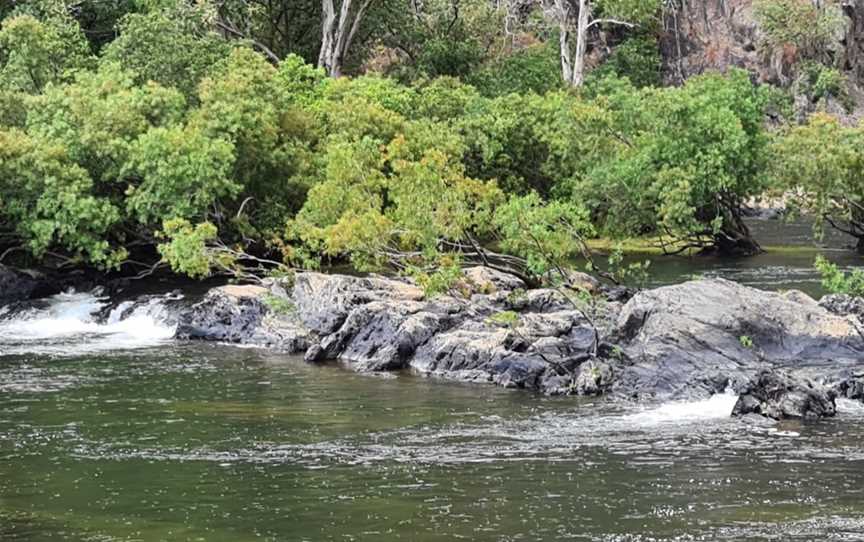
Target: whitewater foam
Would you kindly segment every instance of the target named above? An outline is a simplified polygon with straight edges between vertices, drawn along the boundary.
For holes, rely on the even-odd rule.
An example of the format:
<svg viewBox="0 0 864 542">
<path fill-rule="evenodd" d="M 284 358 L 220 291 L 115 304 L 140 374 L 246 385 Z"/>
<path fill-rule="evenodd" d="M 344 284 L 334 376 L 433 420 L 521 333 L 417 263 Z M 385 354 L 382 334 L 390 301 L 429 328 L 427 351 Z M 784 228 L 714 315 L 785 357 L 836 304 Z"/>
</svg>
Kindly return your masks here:
<svg viewBox="0 0 864 542">
<path fill-rule="evenodd" d="M 105 322 L 99 321 L 98 316 L 108 305 L 109 301 L 99 291 L 89 292 L 66 292 L 47 299 L 44 303 L 0 321 L 0 355 L 16 355 L 32 353 L 58 355 L 73 355 L 85 352 L 146 347 L 156 345 L 173 338 L 176 326 L 170 323 L 164 304 L 160 299 L 154 299 L 139 305 L 127 301 L 113 310 Z"/>
<path fill-rule="evenodd" d="M 636 425 L 653 426 L 673 423 L 678 424 L 695 423 L 707 420 L 728 419 L 731 415 L 739 396 L 727 391 L 726 393 L 716 394 L 705 400 L 678 402 L 671 402 L 636 413 L 625 416 L 625 420 Z"/>
</svg>

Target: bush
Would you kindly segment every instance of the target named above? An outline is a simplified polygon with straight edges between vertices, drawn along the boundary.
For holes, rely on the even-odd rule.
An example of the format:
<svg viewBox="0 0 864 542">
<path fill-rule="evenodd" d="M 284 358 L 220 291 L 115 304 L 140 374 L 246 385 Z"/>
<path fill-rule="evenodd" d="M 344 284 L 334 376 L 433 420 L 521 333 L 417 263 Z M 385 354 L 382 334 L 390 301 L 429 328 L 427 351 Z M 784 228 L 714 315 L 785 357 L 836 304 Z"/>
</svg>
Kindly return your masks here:
<svg viewBox="0 0 864 542">
<path fill-rule="evenodd" d="M 818 256 L 814 262 L 814 266 L 821 275 L 822 285 L 829 293 L 838 294 L 845 294 L 860 297 L 864 296 L 864 270 L 856 269 L 849 273 L 844 273 L 834 264 L 828 261 L 823 256 Z"/>
<path fill-rule="evenodd" d="M 499 97 L 511 94 L 523 94 L 532 93 L 543 94 L 563 87 L 563 83 L 557 49 L 550 44 L 546 43 L 527 47 L 488 65 L 469 75 L 466 80 L 477 88 L 481 94 L 490 97 Z"/>
<path fill-rule="evenodd" d="M 611 76 L 629 79 L 634 86 L 638 88 L 650 86 L 658 86 L 661 82 L 661 59 L 659 45 L 655 36 L 636 35 L 627 39 L 615 48 L 609 58 L 604 63 L 589 74 L 589 79 L 605 78 Z"/>
</svg>

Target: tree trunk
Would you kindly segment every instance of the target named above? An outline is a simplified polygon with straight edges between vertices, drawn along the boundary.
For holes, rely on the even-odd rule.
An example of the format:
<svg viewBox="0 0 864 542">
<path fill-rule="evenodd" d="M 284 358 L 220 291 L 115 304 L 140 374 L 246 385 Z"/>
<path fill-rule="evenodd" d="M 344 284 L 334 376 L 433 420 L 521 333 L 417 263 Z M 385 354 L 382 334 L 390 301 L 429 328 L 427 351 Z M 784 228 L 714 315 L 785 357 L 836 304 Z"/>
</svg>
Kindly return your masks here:
<svg viewBox="0 0 864 542">
<path fill-rule="evenodd" d="M 572 86 L 580 86 L 584 83 L 585 59 L 587 48 L 588 33 L 590 18 L 590 7 L 587 0 L 579 0 L 579 9 L 576 34 L 576 46 L 574 54 L 572 76 L 569 82 Z"/>
<path fill-rule="evenodd" d="M 354 0 L 342 0 L 338 15 L 335 8 L 334 0 L 322 0 L 322 30 L 321 49 L 319 55 L 318 66 L 322 68 L 332 77 L 337 78 L 342 76 L 344 62 L 365 13 L 372 0 L 363 0 L 358 8 L 354 11 Z"/>
<path fill-rule="evenodd" d="M 749 228 L 743 221 L 739 215 L 729 217 L 725 222 L 724 230 L 715 237 L 715 249 L 717 253 L 727 256 L 753 256 L 764 252 L 758 242 L 753 238 Z"/>
</svg>

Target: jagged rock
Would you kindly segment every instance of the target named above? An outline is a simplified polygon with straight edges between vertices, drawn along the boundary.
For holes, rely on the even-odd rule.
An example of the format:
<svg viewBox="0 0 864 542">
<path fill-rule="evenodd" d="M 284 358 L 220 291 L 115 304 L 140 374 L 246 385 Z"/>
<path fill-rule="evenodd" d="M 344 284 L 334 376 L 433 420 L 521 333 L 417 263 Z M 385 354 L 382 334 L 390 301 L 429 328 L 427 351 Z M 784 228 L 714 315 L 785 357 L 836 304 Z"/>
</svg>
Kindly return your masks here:
<svg viewBox="0 0 864 542">
<path fill-rule="evenodd" d="M 859 321 L 864 322 L 864 298 L 852 296 L 844 294 L 833 294 L 827 295 L 820 299 L 819 305 L 834 314 L 842 316 L 852 316 L 857 317 Z"/>
<path fill-rule="evenodd" d="M 548 394 L 575 393 L 589 395 L 612 393 L 629 397 L 703 397 L 731 388 L 736 391 L 747 388 L 752 377 L 762 368 L 782 365 L 795 369 L 797 378 L 811 374 L 834 375 L 835 388 L 848 395 L 863 392 L 839 367 L 853 367 L 864 355 L 864 340 L 852 318 L 833 314 L 799 291 L 780 294 L 760 291 L 723 280 L 704 280 L 640 292 L 623 306 L 616 302 L 599 302 L 596 309 L 578 308 L 559 290 L 497 291 L 487 294 L 475 293 L 468 299 L 445 296 L 428 301 L 419 288 L 399 280 L 299 273 L 289 299 L 278 283 L 262 287 L 224 287 L 215 289 L 180 317 L 178 336 L 268 346 L 289 352 L 304 352 L 308 361 L 339 360 L 357 371 L 376 372 L 409 369 L 421 374 L 542 391 Z M 275 311 L 269 295 L 291 310 Z M 499 285 L 518 284 L 498 276 Z"/>
<path fill-rule="evenodd" d="M 471 293 L 490 294 L 497 292 L 509 292 L 526 288 L 524 281 L 517 277 L 500 271 L 480 266 L 464 269 L 463 274 Z"/>
<path fill-rule="evenodd" d="M 265 301 L 270 292 L 267 288 L 256 286 L 242 286 L 230 285 L 212 289 L 202 300 L 180 315 L 176 334 L 177 338 L 212 341 L 239 343 L 272 348 L 292 353 L 304 352 L 309 347 L 309 332 L 290 309 L 283 313 L 278 313 L 270 308 Z"/>
<path fill-rule="evenodd" d="M 600 281 L 592 275 L 582 272 L 570 270 L 565 274 L 567 275 L 565 281 L 568 286 L 574 289 L 588 292 L 594 294 L 599 293 L 602 289 L 602 285 Z"/>
<path fill-rule="evenodd" d="M 574 380 L 573 387 L 573 392 L 579 395 L 603 395 L 609 390 L 613 382 L 614 374 L 612 366 L 602 361 L 590 360 L 580 366 L 579 371 Z"/>
<path fill-rule="evenodd" d="M 358 371 L 384 371 L 405 368 L 418 347 L 444 328 L 448 327 L 451 317 L 446 311 L 435 311 L 433 306 L 419 302 L 401 301 L 388 303 L 376 301 L 354 309 L 337 331 L 323 338 L 321 344 L 322 354 L 318 355 L 319 359 L 340 359 L 351 364 Z"/>
<path fill-rule="evenodd" d="M 505 387 L 537 389 L 549 394 L 559 394 L 569 392 L 573 372 L 594 348 L 594 331 L 577 311 L 563 311 L 554 313 L 523 313 L 513 328 L 469 320 L 456 328 L 436 335 L 418 349 L 410 364 L 411 368 L 420 373 L 451 379 L 492 382 Z"/>
<path fill-rule="evenodd" d="M 615 335 L 631 363 L 621 369 L 613 387 L 614 392 L 629 396 L 705 396 L 716 392 L 717 387 L 726 383 L 734 388 L 742 387 L 761 367 L 781 364 L 800 368 L 864 359 L 864 340 L 851 320 L 831 313 L 800 292 L 783 294 L 762 291 L 720 279 L 690 282 L 641 292 L 626 304 L 620 314 Z"/>
<path fill-rule="evenodd" d="M 830 389 L 816 385 L 810 380 L 784 372 L 767 370 L 759 373 L 744 388 L 733 410 L 733 416 L 743 416 L 749 414 L 757 414 L 776 420 L 793 418 L 800 419 L 816 419 L 836 416 L 835 395 Z"/>
<path fill-rule="evenodd" d="M 394 280 L 375 278 L 365 278 L 341 275 L 331 275 L 307 272 L 297 274 L 293 291 L 293 301 L 304 324 L 308 329 L 321 335 L 325 335 L 335 332 L 341 327 L 352 310 L 359 306 L 376 301 L 420 301 L 425 297 L 421 289 L 413 285 Z"/>
<path fill-rule="evenodd" d="M 25 272 L 16 270 L 0 265 L 0 306 L 18 301 L 22 301 L 30 299 L 38 294 L 39 290 L 46 290 L 45 295 L 49 295 L 56 292 L 46 284 L 47 280 L 36 273 Z"/>
</svg>

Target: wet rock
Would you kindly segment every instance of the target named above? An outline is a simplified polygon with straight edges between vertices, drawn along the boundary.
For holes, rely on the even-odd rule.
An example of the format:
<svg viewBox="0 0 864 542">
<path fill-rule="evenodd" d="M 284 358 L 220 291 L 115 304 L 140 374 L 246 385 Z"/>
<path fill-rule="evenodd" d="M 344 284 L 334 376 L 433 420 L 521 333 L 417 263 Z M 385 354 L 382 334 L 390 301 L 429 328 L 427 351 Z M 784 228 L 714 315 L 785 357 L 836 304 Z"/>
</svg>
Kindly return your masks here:
<svg viewBox="0 0 864 542">
<path fill-rule="evenodd" d="M 653 396 L 704 397 L 716 392 L 717 383 L 726 382 L 734 389 L 741 387 L 762 367 L 783 365 L 792 367 L 810 365 L 828 367 L 843 360 L 852 361 L 864 358 L 864 339 L 850 319 L 833 314 L 800 292 L 783 294 L 762 291 L 720 279 L 696 281 L 640 292 L 624 306 L 618 319 L 615 337 L 632 363 L 622 368 L 613 386 L 613 392 L 631 397 Z"/>
<path fill-rule="evenodd" d="M 614 377 L 613 367 L 608 363 L 596 360 L 590 360 L 580 366 L 579 371 L 575 378 L 573 385 L 573 392 L 579 395 L 585 395 L 589 396 L 604 395 L 611 387 Z"/>
<path fill-rule="evenodd" d="M 351 312 L 338 330 L 322 339 L 320 359 L 339 359 L 352 365 L 354 369 L 362 371 L 385 371 L 405 368 L 418 347 L 449 325 L 450 317 L 446 311 L 436 311 L 428 304 L 411 301 L 403 301 L 387 303 L 376 301 L 357 308 Z"/>
<path fill-rule="evenodd" d="M 846 370 L 837 375 L 833 380 L 832 388 L 835 394 L 839 397 L 864 402 L 864 371 L 858 370 Z"/>
<path fill-rule="evenodd" d="M 179 316 L 176 337 L 186 339 L 238 343 L 268 347 L 292 353 L 304 352 L 309 347 L 309 333 L 293 311 L 288 300 L 282 298 L 282 303 L 272 303 L 283 309 L 276 311 L 266 303 L 271 290 L 258 286 L 238 286 L 230 285 L 213 289 L 200 301 Z"/>
<path fill-rule="evenodd" d="M 57 289 L 52 287 L 47 278 L 35 272 L 31 272 L 16 270 L 0 265 L 0 306 L 15 302 L 57 293 Z"/>
<path fill-rule="evenodd" d="M 293 291 L 293 302 L 302 321 L 309 330 L 322 335 L 333 333 L 341 327 L 352 310 L 362 305 L 376 301 L 421 301 L 424 297 L 423 291 L 418 287 L 400 281 L 376 278 L 368 278 L 307 272 L 297 274 Z"/>
<path fill-rule="evenodd" d="M 829 389 L 818 385 L 805 378 L 781 371 L 766 370 L 759 373 L 744 388 L 733 410 L 733 416 L 739 417 L 751 414 L 756 414 L 777 420 L 788 419 L 817 419 L 836 416 L 835 394 Z"/>
</svg>

